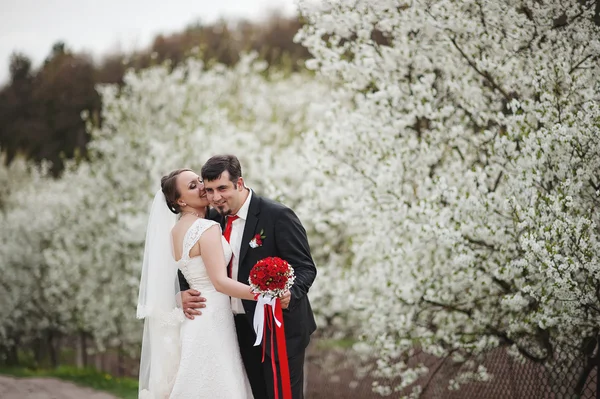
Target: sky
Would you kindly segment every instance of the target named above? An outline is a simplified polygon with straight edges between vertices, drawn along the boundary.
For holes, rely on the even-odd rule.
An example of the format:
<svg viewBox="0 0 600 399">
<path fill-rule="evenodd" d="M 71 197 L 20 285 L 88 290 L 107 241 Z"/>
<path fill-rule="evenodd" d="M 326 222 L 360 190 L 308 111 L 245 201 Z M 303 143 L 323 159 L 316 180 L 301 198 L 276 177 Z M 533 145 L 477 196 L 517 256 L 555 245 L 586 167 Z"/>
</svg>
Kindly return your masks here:
<svg viewBox="0 0 600 399">
<path fill-rule="evenodd" d="M 288 15 L 294 15 L 296 8 L 293 0 L 0 0 L 0 84 L 6 83 L 9 77 L 8 66 L 11 53 L 17 51 L 24 53 L 32 59 L 34 67 L 38 67 L 50 52 L 52 45 L 58 41 L 64 41 L 68 48 L 76 52 L 84 51 L 93 55 L 95 59 L 100 59 L 102 55 L 118 51 L 126 52 L 147 47 L 158 33 L 166 34 L 182 30 L 186 25 L 199 21 L 206 24 L 222 17 L 233 18 L 259 19 L 272 10 L 279 10 Z"/>
</svg>

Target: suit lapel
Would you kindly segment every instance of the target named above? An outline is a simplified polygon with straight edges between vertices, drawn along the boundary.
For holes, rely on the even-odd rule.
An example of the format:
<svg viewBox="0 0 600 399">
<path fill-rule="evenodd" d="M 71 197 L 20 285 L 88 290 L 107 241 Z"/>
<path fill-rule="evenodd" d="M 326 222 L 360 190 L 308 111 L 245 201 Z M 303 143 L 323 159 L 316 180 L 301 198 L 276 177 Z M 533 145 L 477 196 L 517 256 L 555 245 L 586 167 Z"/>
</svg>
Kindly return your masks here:
<svg viewBox="0 0 600 399">
<path fill-rule="evenodd" d="M 242 239 L 240 250 L 240 255 L 239 259 L 238 268 L 241 267 L 243 261 L 247 253 L 249 248 L 249 244 L 253 237 L 258 223 L 258 216 L 260 212 L 260 206 L 261 198 L 253 192 L 251 200 L 249 206 L 248 213 L 243 234 Z"/>
</svg>

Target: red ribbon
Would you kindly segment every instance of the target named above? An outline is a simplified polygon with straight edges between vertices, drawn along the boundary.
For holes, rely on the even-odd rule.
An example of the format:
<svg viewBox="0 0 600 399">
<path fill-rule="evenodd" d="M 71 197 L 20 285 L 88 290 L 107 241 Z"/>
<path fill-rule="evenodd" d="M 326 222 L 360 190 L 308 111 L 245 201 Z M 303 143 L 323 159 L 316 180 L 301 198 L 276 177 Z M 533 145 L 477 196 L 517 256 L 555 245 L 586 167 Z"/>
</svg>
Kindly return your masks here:
<svg viewBox="0 0 600 399">
<path fill-rule="evenodd" d="M 265 317 L 267 321 L 267 326 L 270 332 L 271 357 L 274 385 L 274 395 L 275 399 L 279 399 L 279 390 L 277 366 L 275 360 L 274 338 L 277 344 L 280 374 L 282 386 L 282 399 L 292 399 L 291 386 L 288 361 L 282 310 L 279 297 L 275 306 L 275 317 L 282 323 L 278 328 L 273 319 L 273 311 L 267 309 L 270 305 L 264 305 Z M 263 335 L 263 353 L 262 360 L 264 363 L 265 353 L 265 337 L 267 328 L 265 327 Z M 275 334 L 273 333 L 275 329 Z"/>
</svg>

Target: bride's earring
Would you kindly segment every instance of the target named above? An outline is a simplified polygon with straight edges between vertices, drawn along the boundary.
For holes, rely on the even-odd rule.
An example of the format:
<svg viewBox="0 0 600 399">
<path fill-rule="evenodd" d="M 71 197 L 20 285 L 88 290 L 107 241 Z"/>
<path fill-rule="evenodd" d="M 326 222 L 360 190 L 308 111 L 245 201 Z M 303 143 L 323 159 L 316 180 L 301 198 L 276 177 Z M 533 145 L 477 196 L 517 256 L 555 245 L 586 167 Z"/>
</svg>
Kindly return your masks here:
<svg viewBox="0 0 600 399">
<path fill-rule="evenodd" d="M 184 202 L 183 201 L 180 205 L 181 207 L 185 207 L 187 204 Z"/>
</svg>

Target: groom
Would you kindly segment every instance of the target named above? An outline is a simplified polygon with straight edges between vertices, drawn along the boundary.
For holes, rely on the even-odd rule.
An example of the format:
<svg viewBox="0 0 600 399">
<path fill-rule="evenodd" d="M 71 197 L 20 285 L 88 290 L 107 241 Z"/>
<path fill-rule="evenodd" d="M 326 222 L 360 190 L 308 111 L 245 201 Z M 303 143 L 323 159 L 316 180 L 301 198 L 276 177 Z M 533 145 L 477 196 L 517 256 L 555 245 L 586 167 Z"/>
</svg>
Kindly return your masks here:
<svg viewBox="0 0 600 399">
<path fill-rule="evenodd" d="M 218 214 L 213 218 L 220 223 L 233 251 L 233 255 L 228 271 L 233 279 L 248 284 L 249 272 L 256 262 L 267 257 L 279 257 L 289 262 L 296 276 L 287 307 L 283 312 L 290 378 L 293 399 L 303 399 L 303 373 L 305 350 L 316 325 L 307 294 L 316 276 L 316 268 L 311 256 L 306 233 L 299 219 L 292 210 L 274 201 L 259 196 L 245 186 L 239 161 L 234 155 L 218 155 L 210 158 L 202 168 L 201 173 L 208 199 Z M 254 345 L 256 337 L 252 324 L 256 302 L 232 298 L 232 307 L 242 357 L 255 399 L 274 399 L 274 384 L 269 347 L 266 351 L 267 358 L 262 363 L 262 347 Z M 182 303 L 188 317 L 200 313 L 196 310 L 187 309 L 203 307 L 198 291 L 189 290 L 189 286 L 180 273 L 180 281 L 182 292 Z M 258 235 L 262 240 L 254 239 Z"/>
</svg>

